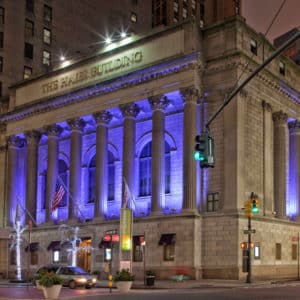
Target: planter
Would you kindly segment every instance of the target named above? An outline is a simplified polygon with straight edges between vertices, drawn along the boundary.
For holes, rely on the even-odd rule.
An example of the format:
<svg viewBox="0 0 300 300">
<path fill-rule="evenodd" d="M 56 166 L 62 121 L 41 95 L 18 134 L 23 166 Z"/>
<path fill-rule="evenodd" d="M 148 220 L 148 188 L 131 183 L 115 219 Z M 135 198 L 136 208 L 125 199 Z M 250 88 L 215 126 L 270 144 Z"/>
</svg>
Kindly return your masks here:
<svg viewBox="0 0 300 300">
<path fill-rule="evenodd" d="M 62 285 L 54 285 L 50 287 L 44 287 L 42 288 L 44 295 L 45 299 L 58 299 L 59 297 L 60 292 Z"/>
<path fill-rule="evenodd" d="M 117 281 L 116 284 L 117 288 L 120 292 L 121 293 L 128 293 L 131 287 L 133 282 L 131 281 Z"/>
<path fill-rule="evenodd" d="M 149 286 L 154 286 L 155 280 L 155 276 L 146 276 L 146 285 Z"/>
<path fill-rule="evenodd" d="M 39 280 L 36 280 L 35 285 L 36 283 L 36 287 L 38 290 L 42 290 L 43 288 L 41 284 L 40 285 Z"/>
</svg>

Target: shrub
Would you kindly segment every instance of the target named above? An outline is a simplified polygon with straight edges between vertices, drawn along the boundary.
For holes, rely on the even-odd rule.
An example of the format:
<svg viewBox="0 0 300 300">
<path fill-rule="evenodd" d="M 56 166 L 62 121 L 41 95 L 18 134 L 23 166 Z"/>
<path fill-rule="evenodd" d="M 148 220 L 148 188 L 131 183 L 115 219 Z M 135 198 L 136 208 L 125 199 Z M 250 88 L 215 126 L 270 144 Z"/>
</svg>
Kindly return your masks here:
<svg viewBox="0 0 300 300">
<path fill-rule="evenodd" d="M 52 272 L 48 272 L 41 274 L 39 281 L 39 284 L 44 287 L 52 287 L 54 285 L 61 285 L 63 282 L 62 278 L 58 275 Z"/>
<path fill-rule="evenodd" d="M 129 270 L 130 269 L 123 269 L 120 271 L 116 272 L 116 273 L 114 277 L 114 281 L 133 281 L 135 277 Z"/>
<path fill-rule="evenodd" d="M 152 270 L 147 270 L 146 272 L 146 276 L 156 276 L 156 273 Z"/>
</svg>

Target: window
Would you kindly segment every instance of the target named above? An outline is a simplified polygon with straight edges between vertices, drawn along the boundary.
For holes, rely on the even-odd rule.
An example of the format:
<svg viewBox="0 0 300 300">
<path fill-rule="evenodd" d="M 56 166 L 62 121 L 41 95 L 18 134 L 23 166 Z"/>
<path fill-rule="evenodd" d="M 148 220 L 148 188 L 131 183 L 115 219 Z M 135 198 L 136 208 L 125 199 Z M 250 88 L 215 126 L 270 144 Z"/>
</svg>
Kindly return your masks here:
<svg viewBox="0 0 300 300">
<path fill-rule="evenodd" d="M 173 3 L 173 7 L 174 13 L 178 13 L 179 9 L 179 5 L 177 1 L 174 1 Z"/>
<path fill-rule="evenodd" d="M 187 17 L 187 15 L 188 13 L 186 8 L 183 8 L 183 13 L 182 11 L 183 15 L 183 19 L 186 19 Z"/>
<path fill-rule="evenodd" d="M 38 253 L 39 243 L 37 242 L 33 243 L 30 243 L 25 249 L 26 252 L 30 251 L 30 264 L 33 265 L 38 265 Z"/>
<path fill-rule="evenodd" d="M 68 167 L 64 161 L 60 159 L 58 163 L 58 170 L 60 178 L 64 184 L 64 188 L 68 190 L 69 172 Z M 64 194 L 58 206 L 59 207 L 65 207 L 67 206 L 68 194 L 69 193 L 64 193 Z"/>
<path fill-rule="evenodd" d="M 16 265 L 16 250 L 14 249 L 13 248 L 10 252 L 10 264 L 12 265 Z"/>
<path fill-rule="evenodd" d="M 34 0 L 26 0 L 26 10 L 33 13 L 34 11 Z"/>
<path fill-rule="evenodd" d="M 251 39 L 250 44 L 250 51 L 255 55 L 257 55 L 257 41 L 253 39 Z"/>
<path fill-rule="evenodd" d="M 275 246 L 275 256 L 276 260 L 281 260 L 281 245 L 280 243 L 276 243 Z"/>
<path fill-rule="evenodd" d="M 114 164 L 115 160 L 113 155 L 109 150 L 108 152 L 108 199 L 109 201 L 114 200 L 115 196 L 115 166 Z"/>
<path fill-rule="evenodd" d="M 28 19 L 26 19 L 25 22 L 25 36 L 28 37 L 33 37 L 34 35 L 34 22 Z"/>
<path fill-rule="evenodd" d="M 4 57 L 0 56 L 0 72 L 3 72 L 3 58 Z"/>
<path fill-rule="evenodd" d="M 5 9 L 2 7 L 0 7 L 0 24 L 4 24 L 5 22 Z"/>
<path fill-rule="evenodd" d="M 279 73 L 284 76 L 285 76 L 285 63 L 281 61 L 279 63 Z"/>
<path fill-rule="evenodd" d="M 235 10 L 236 15 L 240 15 L 241 1 L 239 0 L 234 0 L 234 4 Z"/>
<path fill-rule="evenodd" d="M 131 12 L 131 17 L 130 18 L 131 22 L 136 23 L 137 23 L 137 14 L 133 12 Z"/>
<path fill-rule="evenodd" d="M 0 32 L 0 48 L 3 48 L 4 42 L 4 33 L 2 32 Z"/>
<path fill-rule="evenodd" d="M 292 260 L 297 260 L 298 256 L 298 249 L 297 244 L 292 244 Z"/>
<path fill-rule="evenodd" d="M 260 245 L 259 243 L 255 243 L 254 246 L 254 259 L 260 259 Z"/>
<path fill-rule="evenodd" d="M 133 236 L 133 261 L 136 262 L 142 262 L 143 260 L 143 247 L 142 243 L 144 242 L 144 236 Z"/>
<path fill-rule="evenodd" d="M 43 42 L 50 45 L 51 43 L 51 31 L 48 29 L 44 28 L 43 31 Z"/>
<path fill-rule="evenodd" d="M 47 5 L 44 5 L 44 21 L 51 23 L 52 21 L 52 8 Z"/>
<path fill-rule="evenodd" d="M 0 82 L 0 98 L 2 95 L 2 82 Z"/>
<path fill-rule="evenodd" d="M 151 167 L 152 161 L 152 142 L 148 142 L 144 147 L 141 152 L 139 159 L 139 196 L 151 196 L 151 184 L 152 180 L 151 179 L 152 165 Z M 170 193 L 171 167 L 170 152 L 170 148 L 169 144 L 165 141 L 165 193 Z"/>
<path fill-rule="evenodd" d="M 33 45 L 28 43 L 25 43 L 24 52 L 25 59 L 26 58 L 34 59 L 33 58 Z"/>
<path fill-rule="evenodd" d="M 24 71 L 23 78 L 26 79 L 30 78 L 32 75 L 32 68 L 30 67 L 25 66 L 24 69 Z"/>
<path fill-rule="evenodd" d="M 43 65 L 45 65 L 50 66 L 51 62 L 51 56 L 50 52 L 49 52 L 45 50 L 43 52 Z"/>
<path fill-rule="evenodd" d="M 164 249 L 163 250 L 163 260 L 166 261 L 174 261 L 175 259 L 175 248 L 176 238 L 176 234 L 162 234 L 160 239 L 159 241 L 159 245 L 163 245 Z"/>
<path fill-rule="evenodd" d="M 55 263 L 56 263 L 60 261 L 60 251 L 58 250 L 54 250 L 53 253 L 52 259 L 54 264 Z"/>
<path fill-rule="evenodd" d="M 219 200 L 219 193 L 217 192 L 215 193 L 209 193 L 207 196 L 207 212 L 214 212 L 218 210 Z"/>
<path fill-rule="evenodd" d="M 88 198 L 87 203 L 93 203 L 95 202 L 96 194 L 96 189 L 95 191 L 96 185 L 96 156 L 93 156 L 93 157 L 90 162 L 89 167 L 89 185 Z"/>
<path fill-rule="evenodd" d="M 46 190 L 47 176 L 47 172 L 45 169 L 43 173 L 42 171 L 41 178 L 41 194 L 42 200 L 41 205 L 41 209 L 46 209 Z M 26 79 L 25 77 L 24 79 Z"/>
</svg>

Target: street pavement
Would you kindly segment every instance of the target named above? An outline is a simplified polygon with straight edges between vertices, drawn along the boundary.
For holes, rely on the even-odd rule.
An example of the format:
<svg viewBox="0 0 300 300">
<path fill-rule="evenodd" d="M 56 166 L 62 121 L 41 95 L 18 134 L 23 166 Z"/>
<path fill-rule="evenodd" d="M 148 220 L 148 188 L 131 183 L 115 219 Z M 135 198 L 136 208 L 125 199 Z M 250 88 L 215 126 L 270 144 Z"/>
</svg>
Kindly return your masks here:
<svg viewBox="0 0 300 300">
<path fill-rule="evenodd" d="M 295 285 L 300 286 L 300 281 L 256 281 L 250 284 L 243 281 L 233 280 L 211 280 L 204 279 L 200 280 L 186 280 L 182 281 L 166 280 L 156 280 L 154 286 L 150 287 L 145 286 L 143 281 L 135 281 L 131 289 L 136 289 L 148 291 L 152 290 L 167 289 L 173 290 L 180 289 L 227 288 L 245 288 L 262 286 L 263 287 L 271 287 L 285 285 Z M 33 299 L 44 299 L 43 292 L 31 284 L 25 283 L 13 283 L 7 280 L 0 280 L 0 300 L 15 299 L 15 300 L 20 299 L 26 300 Z M 66 300 L 79 298 L 82 299 L 82 297 L 86 298 L 98 295 L 118 294 L 118 291 L 114 286 L 111 290 L 108 286 L 108 281 L 99 281 L 94 289 L 82 289 L 78 288 L 73 290 L 67 287 L 62 288 L 59 298 Z"/>
</svg>

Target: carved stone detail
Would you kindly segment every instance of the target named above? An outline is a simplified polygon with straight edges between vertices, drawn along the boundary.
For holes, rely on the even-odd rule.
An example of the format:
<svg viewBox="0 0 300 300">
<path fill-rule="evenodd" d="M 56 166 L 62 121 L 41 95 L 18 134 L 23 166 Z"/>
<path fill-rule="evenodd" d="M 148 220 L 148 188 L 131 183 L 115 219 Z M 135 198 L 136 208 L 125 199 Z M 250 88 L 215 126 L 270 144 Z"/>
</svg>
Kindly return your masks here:
<svg viewBox="0 0 300 300">
<path fill-rule="evenodd" d="M 31 144 L 34 141 L 38 143 L 41 137 L 41 132 L 40 132 L 36 130 L 31 130 L 33 131 L 27 131 L 24 133 L 26 138 L 27 144 Z"/>
<path fill-rule="evenodd" d="M 55 124 L 53 125 L 52 125 L 45 127 L 46 132 L 48 135 L 49 136 L 59 136 L 61 134 L 62 130 L 61 126 Z"/>
<path fill-rule="evenodd" d="M 273 114 L 273 121 L 278 124 L 285 124 L 287 121 L 288 115 L 285 113 L 281 111 L 279 111 L 274 113 Z"/>
<path fill-rule="evenodd" d="M 131 117 L 136 118 L 140 111 L 140 109 L 138 105 L 134 103 L 129 103 L 127 104 L 122 104 L 119 106 L 124 118 L 127 117 Z"/>
<path fill-rule="evenodd" d="M 7 143 L 8 147 L 14 147 L 19 148 L 24 146 L 25 142 L 26 141 L 18 136 L 14 135 L 7 137 Z"/>
<path fill-rule="evenodd" d="M 263 100 L 262 102 L 262 106 L 266 111 L 271 112 L 272 112 L 272 106 L 270 104 Z"/>
<path fill-rule="evenodd" d="M 149 98 L 148 100 L 151 106 L 152 110 L 165 110 L 169 104 L 170 102 L 166 96 L 162 95 L 159 95 L 150 97 Z"/>
<path fill-rule="evenodd" d="M 108 125 L 112 118 L 112 114 L 108 111 L 104 111 L 106 110 L 98 112 L 97 112 L 93 114 L 94 119 L 97 125 L 99 124 L 104 125 Z"/>
<path fill-rule="evenodd" d="M 186 87 L 188 88 L 184 88 L 180 89 L 180 93 L 184 101 L 192 101 L 199 97 L 200 95 L 200 94 L 199 90 L 194 87 Z"/>
<path fill-rule="evenodd" d="M 73 118 L 75 119 L 71 119 L 67 120 L 69 126 L 72 132 L 74 130 L 79 131 L 83 131 L 84 128 L 86 124 L 84 120 L 80 118 Z"/>
</svg>

